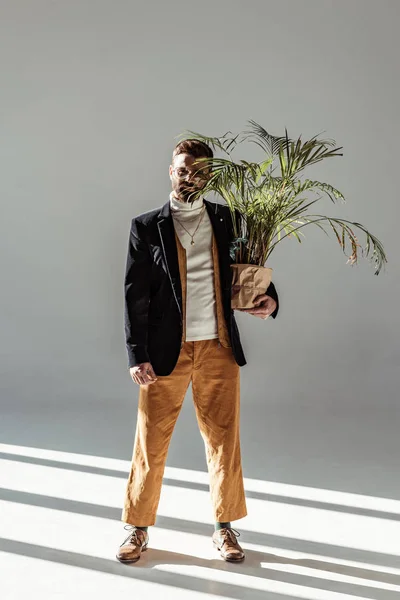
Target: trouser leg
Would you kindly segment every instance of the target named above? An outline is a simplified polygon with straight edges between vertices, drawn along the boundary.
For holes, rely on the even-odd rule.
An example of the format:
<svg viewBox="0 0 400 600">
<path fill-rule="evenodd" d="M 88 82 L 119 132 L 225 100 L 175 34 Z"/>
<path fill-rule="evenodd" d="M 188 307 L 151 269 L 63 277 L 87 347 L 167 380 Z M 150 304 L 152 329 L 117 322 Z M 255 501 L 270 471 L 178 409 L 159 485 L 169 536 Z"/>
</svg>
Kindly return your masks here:
<svg viewBox="0 0 400 600">
<path fill-rule="evenodd" d="M 136 526 L 149 526 L 155 524 L 166 460 L 171 437 L 192 375 L 192 347 L 189 343 L 185 343 L 181 350 L 177 363 L 172 373 L 167 376 L 159 376 L 156 382 L 147 386 L 140 385 L 137 421 L 130 472 L 127 484 L 121 520 Z"/>
<path fill-rule="evenodd" d="M 241 459 L 240 440 L 240 368 L 234 358 L 231 348 L 218 345 L 218 339 L 194 341 L 194 359 L 192 381 L 193 400 L 200 431 L 204 441 L 210 482 L 210 489 L 215 521 L 234 521 L 247 515 Z"/>
</svg>

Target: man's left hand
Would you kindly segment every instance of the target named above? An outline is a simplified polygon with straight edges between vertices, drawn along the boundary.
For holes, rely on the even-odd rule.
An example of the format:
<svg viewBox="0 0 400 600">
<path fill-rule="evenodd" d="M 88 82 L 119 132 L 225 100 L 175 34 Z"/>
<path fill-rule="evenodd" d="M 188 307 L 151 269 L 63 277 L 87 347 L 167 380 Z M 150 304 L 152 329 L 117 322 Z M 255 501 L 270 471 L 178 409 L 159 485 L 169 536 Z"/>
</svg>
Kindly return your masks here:
<svg viewBox="0 0 400 600">
<path fill-rule="evenodd" d="M 239 308 L 235 309 L 244 312 L 249 313 L 255 316 L 265 319 L 272 313 L 274 312 L 277 306 L 276 300 L 266 294 L 261 294 L 255 298 L 254 303 L 258 305 L 253 308 Z"/>
</svg>

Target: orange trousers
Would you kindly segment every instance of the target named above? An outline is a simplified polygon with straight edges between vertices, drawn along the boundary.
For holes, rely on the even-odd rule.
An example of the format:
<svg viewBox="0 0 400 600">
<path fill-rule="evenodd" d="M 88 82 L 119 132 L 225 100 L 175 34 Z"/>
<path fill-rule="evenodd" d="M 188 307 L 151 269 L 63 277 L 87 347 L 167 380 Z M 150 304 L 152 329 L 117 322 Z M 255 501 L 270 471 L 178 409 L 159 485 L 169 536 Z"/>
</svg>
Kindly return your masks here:
<svg viewBox="0 0 400 600">
<path fill-rule="evenodd" d="M 197 420 L 204 443 L 209 476 L 211 499 L 215 521 L 234 521 L 247 515 L 241 460 L 240 439 L 240 368 L 234 358 L 231 347 L 221 346 L 217 338 L 208 340 L 184 341 L 176 366 L 170 375 L 158 377 L 157 381 L 149 385 L 140 385 L 137 421 L 130 474 L 128 479 L 121 521 L 138 526 L 150 526 L 155 524 L 167 454 L 173 430 L 182 406 L 190 381 L 192 381 L 192 393 Z"/>
</svg>

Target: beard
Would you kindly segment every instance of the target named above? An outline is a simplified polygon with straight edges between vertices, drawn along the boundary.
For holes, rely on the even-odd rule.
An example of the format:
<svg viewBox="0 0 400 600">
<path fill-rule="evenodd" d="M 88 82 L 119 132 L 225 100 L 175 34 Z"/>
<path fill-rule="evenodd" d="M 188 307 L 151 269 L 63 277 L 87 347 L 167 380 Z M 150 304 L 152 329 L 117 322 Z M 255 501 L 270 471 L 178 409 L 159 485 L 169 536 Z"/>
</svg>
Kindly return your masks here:
<svg viewBox="0 0 400 600">
<path fill-rule="evenodd" d="M 183 201 L 188 202 L 192 201 L 192 197 L 194 192 L 195 192 L 199 189 L 196 186 L 188 184 L 185 184 L 181 183 L 183 184 L 178 184 L 175 190 L 178 197 Z"/>
</svg>

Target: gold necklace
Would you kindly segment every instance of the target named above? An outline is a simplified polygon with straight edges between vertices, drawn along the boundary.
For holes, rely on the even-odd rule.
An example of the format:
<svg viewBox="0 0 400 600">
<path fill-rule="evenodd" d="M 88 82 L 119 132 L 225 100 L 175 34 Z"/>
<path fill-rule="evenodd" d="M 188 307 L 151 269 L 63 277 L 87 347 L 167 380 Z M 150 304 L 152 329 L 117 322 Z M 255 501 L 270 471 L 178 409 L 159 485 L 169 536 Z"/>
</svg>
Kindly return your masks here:
<svg viewBox="0 0 400 600">
<path fill-rule="evenodd" d="M 185 228 L 181 221 L 179 221 L 174 215 L 174 217 L 176 220 L 189 235 L 191 238 L 191 245 L 194 245 L 194 236 L 200 224 L 204 214 L 206 207 L 205 205 L 202 210 L 200 218 L 195 230 L 193 233 L 193 235 Z"/>
</svg>

